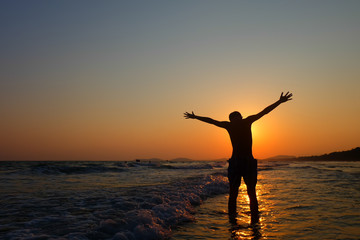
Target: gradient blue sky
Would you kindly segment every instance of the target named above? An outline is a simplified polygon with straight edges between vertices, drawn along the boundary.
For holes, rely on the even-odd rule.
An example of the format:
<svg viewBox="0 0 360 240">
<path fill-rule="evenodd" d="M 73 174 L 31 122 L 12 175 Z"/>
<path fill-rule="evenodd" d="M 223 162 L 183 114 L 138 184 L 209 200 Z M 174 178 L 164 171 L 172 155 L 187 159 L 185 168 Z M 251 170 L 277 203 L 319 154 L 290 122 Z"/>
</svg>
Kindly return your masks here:
<svg viewBox="0 0 360 240">
<path fill-rule="evenodd" d="M 2 1 L 0 11 L 1 36 L 0 41 L 0 108 L 1 116 L 0 159 L 72 159 L 131 160 L 135 158 L 159 157 L 163 158 L 188 157 L 198 159 L 213 159 L 231 156 L 230 141 L 223 130 L 194 121 L 183 119 L 182 112 L 194 110 L 197 114 L 225 121 L 231 111 L 238 110 L 245 116 L 256 113 L 275 101 L 282 91 L 293 91 L 294 101 L 284 104 L 254 125 L 254 155 L 260 159 L 278 154 L 307 155 L 350 149 L 359 146 L 360 140 L 360 13 L 360 1 Z"/>
</svg>

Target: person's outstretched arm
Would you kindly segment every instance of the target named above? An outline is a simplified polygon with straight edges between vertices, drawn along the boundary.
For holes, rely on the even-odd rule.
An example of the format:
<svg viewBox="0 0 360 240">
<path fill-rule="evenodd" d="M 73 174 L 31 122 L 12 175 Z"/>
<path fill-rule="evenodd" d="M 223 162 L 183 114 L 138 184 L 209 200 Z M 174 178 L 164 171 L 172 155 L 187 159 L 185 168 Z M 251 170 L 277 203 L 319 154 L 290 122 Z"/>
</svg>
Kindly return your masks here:
<svg viewBox="0 0 360 240">
<path fill-rule="evenodd" d="M 185 112 L 184 115 L 185 118 L 188 119 L 195 119 L 211 124 L 215 125 L 219 127 L 225 128 L 227 123 L 228 122 L 224 121 L 221 122 L 208 117 L 204 117 L 198 116 L 195 115 L 193 111 L 192 113 Z"/>
<path fill-rule="evenodd" d="M 293 94 L 288 92 L 284 95 L 283 96 L 283 92 L 282 92 L 280 97 L 279 100 L 274 103 L 270 105 L 260 112 L 258 114 L 250 116 L 246 119 L 250 119 L 253 122 L 259 119 L 273 110 L 282 103 L 286 102 L 293 99 L 292 98 Z"/>
</svg>

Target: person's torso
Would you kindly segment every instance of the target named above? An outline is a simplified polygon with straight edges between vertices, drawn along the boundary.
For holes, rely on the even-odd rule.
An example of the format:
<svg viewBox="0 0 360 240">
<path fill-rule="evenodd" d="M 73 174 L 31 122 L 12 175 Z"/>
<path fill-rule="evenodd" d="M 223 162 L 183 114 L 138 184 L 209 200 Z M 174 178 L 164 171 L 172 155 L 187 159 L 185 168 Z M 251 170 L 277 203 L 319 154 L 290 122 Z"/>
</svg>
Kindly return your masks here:
<svg viewBox="0 0 360 240">
<path fill-rule="evenodd" d="M 232 157 L 253 157 L 252 154 L 252 140 L 251 123 L 253 122 L 250 122 L 245 119 L 237 122 L 230 122 L 230 123 L 227 128 L 226 128 L 229 134 L 231 141 L 233 149 Z"/>
</svg>

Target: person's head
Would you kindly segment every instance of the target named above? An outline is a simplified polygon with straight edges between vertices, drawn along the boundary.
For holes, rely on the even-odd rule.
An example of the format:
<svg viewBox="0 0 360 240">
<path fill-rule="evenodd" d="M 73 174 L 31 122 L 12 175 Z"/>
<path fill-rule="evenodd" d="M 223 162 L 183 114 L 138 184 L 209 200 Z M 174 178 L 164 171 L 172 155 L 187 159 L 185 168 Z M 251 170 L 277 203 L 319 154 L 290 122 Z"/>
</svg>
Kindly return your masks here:
<svg viewBox="0 0 360 240">
<path fill-rule="evenodd" d="M 235 121 L 240 120 L 242 119 L 242 115 L 237 111 L 235 111 L 229 114 L 229 118 L 230 122 L 234 122 Z"/>
</svg>

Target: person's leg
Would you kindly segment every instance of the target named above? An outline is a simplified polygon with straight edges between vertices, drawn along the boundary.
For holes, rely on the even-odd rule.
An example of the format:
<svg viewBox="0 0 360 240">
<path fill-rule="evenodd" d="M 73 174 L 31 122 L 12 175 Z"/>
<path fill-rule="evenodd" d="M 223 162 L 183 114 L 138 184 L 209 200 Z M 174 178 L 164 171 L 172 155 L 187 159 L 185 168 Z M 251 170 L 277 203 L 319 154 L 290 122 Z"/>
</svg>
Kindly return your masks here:
<svg viewBox="0 0 360 240">
<path fill-rule="evenodd" d="M 258 203 L 256 194 L 257 174 L 257 160 L 254 159 L 254 160 L 249 168 L 247 173 L 244 177 L 244 181 L 247 186 L 247 192 L 250 200 L 251 220 L 252 223 L 257 223 L 259 219 Z"/>
<path fill-rule="evenodd" d="M 259 221 L 259 217 L 258 204 L 256 193 L 256 185 L 248 185 L 247 187 L 247 191 L 250 201 L 251 219 L 251 223 L 256 223 Z"/>
<path fill-rule="evenodd" d="M 239 188 L 241 181 L 241 176 L 235 176 L 231 178 L 229 178 L 229 182 L 230 186 L 229 192 L 228 211 L 229 215 L 236 215 L 236 205 L 238 194 Z"/>
</svg>

